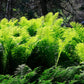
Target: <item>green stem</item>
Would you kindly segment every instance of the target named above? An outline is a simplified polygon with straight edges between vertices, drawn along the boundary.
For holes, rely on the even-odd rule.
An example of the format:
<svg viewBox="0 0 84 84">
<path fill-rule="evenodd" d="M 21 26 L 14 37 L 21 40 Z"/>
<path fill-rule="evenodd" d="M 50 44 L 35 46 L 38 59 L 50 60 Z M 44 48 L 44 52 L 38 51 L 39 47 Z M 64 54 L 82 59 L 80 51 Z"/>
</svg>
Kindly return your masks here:
<svg viewBox="0 0 84 84">
<path fill-rule="evenodd" d="M 59 60 L 61 52 L 61 50 L 58 54 L 58 57 L 56 62 L 55 63 L 55 69 L 57 67 Z"/>
</svg>

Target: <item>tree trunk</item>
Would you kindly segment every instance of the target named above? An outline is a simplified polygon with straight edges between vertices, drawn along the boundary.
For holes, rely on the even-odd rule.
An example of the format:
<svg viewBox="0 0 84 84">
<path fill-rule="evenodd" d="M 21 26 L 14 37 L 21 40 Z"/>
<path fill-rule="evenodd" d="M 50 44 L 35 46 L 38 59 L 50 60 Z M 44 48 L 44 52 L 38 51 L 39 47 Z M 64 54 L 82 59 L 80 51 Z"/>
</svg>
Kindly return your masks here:
<svg viewBox="0 0 84 84">
<path fill-rule="evenodd" d="M 47 8 L 47 1 L 45 0 L 40 0 L 40 2 L 42 10 L 42 14 L 45 15 L 48 13 Z"/>
<path fill-rule="evenodd" d="M 2 1 L 0 1 L 0 13 L 2 10 Z"/>
<path fill-rule="evenodd" d="M 6 12 L 5 17 L 9 19 L 11 18 L 12 14 L 12 5 L 11 7 L 12 3 L 11 0 L 7 0 L 6 7 Z"/>
</svg>

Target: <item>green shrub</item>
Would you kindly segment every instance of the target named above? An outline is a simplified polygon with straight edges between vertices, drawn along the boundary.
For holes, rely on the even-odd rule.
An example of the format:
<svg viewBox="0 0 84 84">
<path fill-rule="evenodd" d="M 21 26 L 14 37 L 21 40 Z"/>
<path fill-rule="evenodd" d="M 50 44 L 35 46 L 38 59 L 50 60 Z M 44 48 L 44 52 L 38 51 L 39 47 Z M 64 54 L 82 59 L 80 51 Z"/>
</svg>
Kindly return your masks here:
<svg viewBox="0 0 84 84">
<path fill-rule="evenodd" d="M 24 17 L 21 17 L 19 22 L 17 19 L 12 19 L 9 21 L 5 18 L 0 21 L 0 43 L 4 51 L 0 52 L 0 67 L 2 68 L 1 72 L 6 73 L 12 73 L 19 64 L 27 63 L 31 68 L 34 68 L 38 66 L 43 66 L 47 68 L 52 66 L 55 65 L 57 66 L 59 64 L 63 66 L 63 65 L 65 66 L 72 65 L 76 64 L 76 65 L 81 61 L 80 59 L 83 53 L 76 48 L 74 47 L 78 46 L 79 43 L 84 43 L 84 29 L 82 25 L 78 23 L 72 22 L 70 23 L 73 28 L 65 27 L 66 26 L 62 27 L 61 24 L 63 23 L 63 19 L 62 18 L 58 18 L 58 13 L 55 13 L 53 16 L 53 13 L 49 12 L 45 17 L 43 16 L 39 18 L 35 19 L 28 20 Z M 81 55 L 78 54 L 81 53 Z M 67 62 L 68 60 L 68 64 Z M 12 71 L 9 71 L 10 70 Z"/>
</svg>

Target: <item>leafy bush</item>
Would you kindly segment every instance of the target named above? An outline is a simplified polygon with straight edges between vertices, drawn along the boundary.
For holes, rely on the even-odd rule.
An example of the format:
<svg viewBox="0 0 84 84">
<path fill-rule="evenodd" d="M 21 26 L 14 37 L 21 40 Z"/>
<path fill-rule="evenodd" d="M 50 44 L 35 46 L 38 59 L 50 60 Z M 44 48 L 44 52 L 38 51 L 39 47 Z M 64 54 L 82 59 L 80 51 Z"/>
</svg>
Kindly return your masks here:
<svg viewBox="0 0 84 84">
<path fill-rule="evenodd" d="M 58 18 L 58 14 L 60 13 L 55 13 L 53 16 L 53 13 L 49 12 L 45 17 L 43 16 L 39 18 L 35 19 L 28 20 L 24 17 L 21 17 L 19 22 L 17 19 L 12 19 L 9 21 L 5 18 L 1 20 L 0 25 L 0 43 L 2 51 L 0 53 L 0 68 L 2 68 L 1 73 L 9 73 L 13 74 L 13 72 L 18 65 L 25 63 L 29 65 L 29 67 L 34 68 L 38 66 L 43 66 L 46 68 L 50 67 L 54 65 L 55 65 L 56 68 L 58 64 L 66 66 L 72 65 L 76 64 L 76 65 L 81 61 L 80 59 L 83 54 L 84 53 L 80 51 L 75 47 L 80 43 L 84 43 L 84 38 L 83 40 L 84 34 L 84 28 L 81 24 L 73 22 L 70 23 L 73 28 L 65 27 L 66 26 L 62 27 L 61 24 L 63 23 L 63 19 L 62 18 Z M 82 62 L 84 61 L 83 59 Z"/>
</svg>

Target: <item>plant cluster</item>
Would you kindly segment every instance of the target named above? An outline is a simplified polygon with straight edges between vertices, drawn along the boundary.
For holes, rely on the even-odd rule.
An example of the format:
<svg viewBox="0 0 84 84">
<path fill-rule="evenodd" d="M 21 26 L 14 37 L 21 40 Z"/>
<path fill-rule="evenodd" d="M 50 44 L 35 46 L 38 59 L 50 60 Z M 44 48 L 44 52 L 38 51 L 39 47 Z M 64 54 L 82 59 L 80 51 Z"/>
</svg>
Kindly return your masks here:
<svg viewBox="0 0 84 84">
<path fill-rule="evenodd" d="M 54 66 L 50 68 L 45 70 L 41 73 L 40 72 L 41 69 L 39 67 L 34 69 L 35 70 L 31 70 L 28 66 L 23 64 L 24 65 L 19 65 L 18 69 L 21 69 L 18 71 L 19 70 L 15 71 L 18 73 L 13 76 L 7 75 L 0 75 L 0 84 L 84 84 L 84 65 L 81 65 L 69 67 L 65 68 L 59 67 L 54 68 L 56 67 Z M 22 70 L 21 67 L 22 67 L 24 66 L 24 67 Z M 25 72 L 27 74 L 24 74 L 24 70 Z"/>
<path fill-rule="evenodd" d="M 9 21 L 5 18 L 0 21 L 0 73 L 3 74 L 9 73 L 11 74 L 15 74 L 12 72 L 14 72 L 17 66 L 22 64 L 26 64 L 31 68 L 33 69 L 39 66 L 43 66 L 44 68 L 45 69 L 53 66 L 54 65 L 55 65 L 55 69 L 59 65 L 63 67 L 71 66 L 73 65 L 77 65 L 82 62 L 84 61 L 84 29 L 83 25 L 82 25 L 78 23 L 72 22 L 69 24 L 73 27 L 72 28 L 63 26 L 61 26 L 63 23 L 64 22 L 62 18 L 58 18 L 59 13 L 55 13 L 54 15 L 50 12 L 44 17 L 45 16 L 39 17 L 41 18 L 27 20 L 25 17 L 21 17 L 19 21 L 17 19 L 13 19 L 9 20 Z M 22 67 L 19 68 L 23 69 Z M 47 81 L 48 82 L 51 80 Z M 24 68 L 24 65 L 23 66 Z"/>
</svg>

